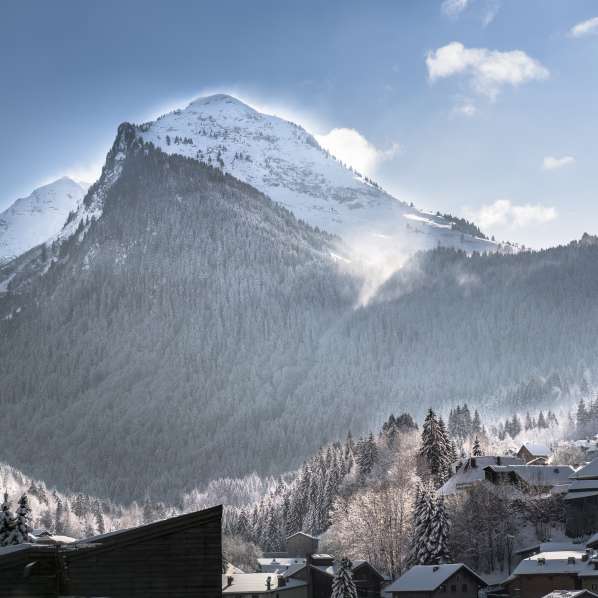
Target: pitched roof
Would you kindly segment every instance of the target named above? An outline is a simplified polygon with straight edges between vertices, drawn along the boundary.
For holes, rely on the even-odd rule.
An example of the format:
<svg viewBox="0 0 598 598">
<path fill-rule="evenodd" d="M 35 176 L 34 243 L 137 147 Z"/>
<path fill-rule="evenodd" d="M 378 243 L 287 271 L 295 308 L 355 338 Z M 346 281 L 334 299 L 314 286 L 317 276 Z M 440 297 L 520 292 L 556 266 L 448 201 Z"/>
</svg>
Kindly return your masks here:
<svg viewBox="0 0 598 598">
<path fill-rule="evenodd" d="M 463 568 L 476 578 L 482 586 L 487 586 L 486 582 L 472 570 L 463 563 L 457 563 L 453 564 L 427 565 L 416 565 L 410 569 L 398 579 L 385 589 L 385 593 L 404 592 L 418 592 L 433 591 L 436 589 Z"/>
<path fill-rule="evenodd" d="M 571 478 L 576 479 L 598 479 L 598 458 L 593 460 L 589 463 L 579 469 L 571 475 Z"/>
<path fill-rule="evenodd" d="M 594 597 L 598 598 L 598 595 L 586 589 L 580 590 L 555 590 L 548 594 L 542 598 L 589 598 Z"/>
<path fill-rule="evenodd" d="M 279 586 L 279 580 L 278 576 L 267 573 L 241 573 L 243 574 L 230 575 L 222 574 L 222 592 L 236 594 L 249 593 L 253 594 L 262 593 L 267 593 L 267 580 L 270 579 L 270 592 L 305 586 L 306 582 L 294 579 L 286 579 L 284 586 Z M 229 585 L 229 578 L 233 580 Z"/>
<path fill-rule="evenodd" d="M 550 450 L 546 446 L 539 443 L 529 442 L 524 442 L 520 450 L 525 447 L 532 455 L 537 456 L 548 456 L 551 454 Z"/>
<path fill-rule="evenodd" d="M 97 551 L 134 543 L 138 541 L 169 534 L 186 529 L 192 526 L 204 524 L 222 520 L 222 505 L 211 508 L 178 516 L 136 527 L 118 530 L 80 540 L 63 546 L 64 550 L 69 551 L 69 558 L 79 556 L 87 552 L 82 548 L 92 548 Z"/>
<path fill-rule="evenodd" d="M 481 456 L 462 459 L 455 464 L 460 466 L 457 472 L 437 491 L 443 495 L 450 495 L 455 494 L 461 489 L 481 482 L 485 479 L 484 468 L 490 465 L 524 465 L 524 461 L 521 458 L 513 456 Z"/>
<path fill-rule="evenodd" d="M 335 563 L 331 565 L 317 565 L 313 564 L 310 566 L 314 569 L 333 577 L 336 573 L 338 569 L 338 565 Z M 352 572 L 364 566 L 368 567 L 383 580 L 384 576 L 366 560 L 354 560 L 352 563 Z M 298 563 L 290 566 L 289 568 L 282 572 L 282 575 L 287 578 L 291 577 L 304 569 L 306 565 L 305 563 L 301 564 Z"/>
<path fill-rule="evenodd" d="M 564 574 L 571 573 L 580 575 L 583 574 L 587 575 L 590 574 L 590 564 L 589 560 L 583 561 L 582 558 L 586 553 L 584 548 L 577 550 L 569 550 L 539 553 L 521 561 L 517 566 L 513 572 L 513 576 L 522 575 L 545 575 Z M 592 564 L 591 571 L 594 571 Z"/>
<path fill-rule="evenodd" d="M 515 554 L 520 555 L 537 551 L 538 553 L 543 552 L 551 552 L 574 551 L 585 549 L 585 546 L 578 543 L 568 542 L 552 542 L 550 541 L 528 546 L 514 552 Z"/>
<path fill-rule="evenodd" d="M 483 469 L 489 469 L 497 473 L 504 473 L 513 472 L 522 480 L 528 484 L 538 486 L 551 486 L 568 482 L 571 475 L 574 471 L 572 467 L 568 465 L 525 465 L 515 464 L 513 465 L 489 465 Z"/>
</svg>

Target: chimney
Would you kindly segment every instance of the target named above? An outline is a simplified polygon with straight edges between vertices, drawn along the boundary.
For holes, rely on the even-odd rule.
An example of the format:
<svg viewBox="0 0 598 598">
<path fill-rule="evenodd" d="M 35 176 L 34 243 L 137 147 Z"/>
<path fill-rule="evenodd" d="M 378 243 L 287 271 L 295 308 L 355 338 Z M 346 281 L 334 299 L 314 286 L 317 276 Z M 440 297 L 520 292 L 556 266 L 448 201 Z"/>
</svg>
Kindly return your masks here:
<svg viewBox="0 0 598 598">
<path fill-rule="evenodd" d="M 227 576 L 227 587 L 229 587 L 233 584 L 234 578 L 233 576 Z"/>
<path fill-rule="evenodd" d="M 546 561 L 544 557 L 537 558 L 538 566 L 542 566 L 545 565 Z"/>
<path fill-rule="evenodd" d="M 270 591 L 271 589 L 272 578 L 269 575 L 266 580 L 266 587 L 267 591 Z"/>
</svg>

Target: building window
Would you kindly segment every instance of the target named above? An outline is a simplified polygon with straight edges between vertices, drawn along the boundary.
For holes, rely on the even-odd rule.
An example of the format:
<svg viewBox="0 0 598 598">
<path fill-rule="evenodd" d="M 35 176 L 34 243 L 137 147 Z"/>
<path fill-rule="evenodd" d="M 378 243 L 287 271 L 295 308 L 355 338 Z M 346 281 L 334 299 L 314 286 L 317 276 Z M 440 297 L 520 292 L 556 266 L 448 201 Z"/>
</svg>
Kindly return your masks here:
<svg viewBox="0 0 598 598">
<path fill-rule="evenodd" d="M 457 587 L 454 583 L 452 586 L 451 584 L 451 592 L 455 592 L 457 591 Z"/>
</svg>

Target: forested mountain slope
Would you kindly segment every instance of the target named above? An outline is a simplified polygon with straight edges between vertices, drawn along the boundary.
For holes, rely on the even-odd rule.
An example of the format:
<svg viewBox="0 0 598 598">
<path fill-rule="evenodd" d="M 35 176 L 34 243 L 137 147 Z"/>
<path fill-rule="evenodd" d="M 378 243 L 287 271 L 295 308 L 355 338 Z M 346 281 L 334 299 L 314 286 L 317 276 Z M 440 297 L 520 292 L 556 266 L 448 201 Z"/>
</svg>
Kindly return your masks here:
<svg viewBox="0 0 598 598">
<path fill-rule="evenodd" d="M 354 303 L 358 285 L 337 270 L 329 252 L 333 238 L 302 225 L 289 213 L 247 185 L 195 161 L 136 146 L 112 154 L 104 174 L 111 177 L 118 156 L 120 176 L 107 187 L 103 178 L 85 200 L 103 195 L 103 214 L 87 226 L 82 220 L 78 232 L 35 259 L 56 259 L 45 275 L 11 282 L 15 290 L 0 302 L 0 373 L 4 417 L 0 429 L 3 441 L 2 458 L 45 480 L 101 494 L 127 499 L 148 494 L 170 498 L 212 476 L 251 470 L 259 463 L 284 467 L 328 434 L 325 421 L 305 421 L 292 392 L 311 362 L 319 339 Z M 121 145 L 127 131 L 122 130 L 114 147 Z"/>
<path fill-rule="evenodd" d="M 181 493 L 217 477 L 281 472 L 295 468 L 320 445 L 381 423 L 388 412 L 408 410 L 418 417 L 428 405 L 440 410 L 463 401 L 486 412 L 507 404 L 510 410 L 554 403 L 594 370 L 598 346 L 598 248 L 589 237 L 565 247 L 517 255 L 473 255 L 442 249 L 417 255 L 360 308 L 361 280 L 339 256 L 344 253 L 340 241 L 305 224 L 247 184 L 195 160 L 165 153 L 140 141 L 135 127 L 123 125 L 101 176 L 53 246 L 35 249 L 11 266 L 14 275 L 0 303 L 1 459 L 49 483 L 127 502 L 132 499 L 177 500 Z"/>
</svg>

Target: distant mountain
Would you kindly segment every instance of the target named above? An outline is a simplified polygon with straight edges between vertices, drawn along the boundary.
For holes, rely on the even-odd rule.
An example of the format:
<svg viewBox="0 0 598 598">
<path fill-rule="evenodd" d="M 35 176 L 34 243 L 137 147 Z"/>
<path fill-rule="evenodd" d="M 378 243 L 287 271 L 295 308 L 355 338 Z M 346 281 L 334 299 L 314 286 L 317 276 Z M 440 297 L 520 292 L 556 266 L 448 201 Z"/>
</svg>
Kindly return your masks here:
<svg viewBox="0 0 598 598">
<path fill-rule="evenodd" d="M 412 255 L 416 250 L 433 248 L 439 245 L 473 251 L 495 251 L 499 245 L 480 236 L 456 230 L 450 220 L 438 214 L 422 212 L 391 196 L 367 178 L 345 166 L 320 147 L 314 137 L 300 126 L 277 117 L 261 113 L 233 97 L 221 94 L 198 98 L 182 110 L 177 110 L 137 127 L 138 136 L 169 154 L 178 154 L 209 163 L 253 186 L 292 211 L 296 217 L 315 227 L 339 235 L 358 251 L 376 255 Z"/>
<path fill-rule="evenodd" d="M 34 190 L 29 196 L 18 199 L 7 209 L 0 213 L 0 264 L 24 253 L 33 247 L 51 238 L 61 230 L 69 213 L 75 209 L 87 191 L 88 185 L 83 183 L 77 182 L 67 177 L 63 177 L 55 181 Z"/>
<path fill-rule="evenodd" d="M 485 412 L 568 403 L 579 382 L 596 375 L 598 347 L 598 246 L 589 236 L 571 245 L 541 252 L 478 255 L 442 248 L 418 254 L 374 293 L 365 305 L 360 300 L 364 279 L 347 265 L 346 246 L 340 239 L 298 220 L 292 213 L 251 186 L 216 168 L 145 143 L 137 127 L 123 124 L 100 176 L 53 243 L 35 248 L 0 269 L 4 293 L 0 298 L 1 458 L 48 482 L 125 502 L 132 499 L 178 500 L 180 493 L 219 477 L 277 473 L 293 469 L 322 444 L 345 435 L 347 428 L 358 434 L 380 423 L 389 412 L 411 411 L 417 417 L 428 405 L 441 409 L 465 401 Z M 521 391 L 532 378 L 537 392 Z"/>
</svg>

